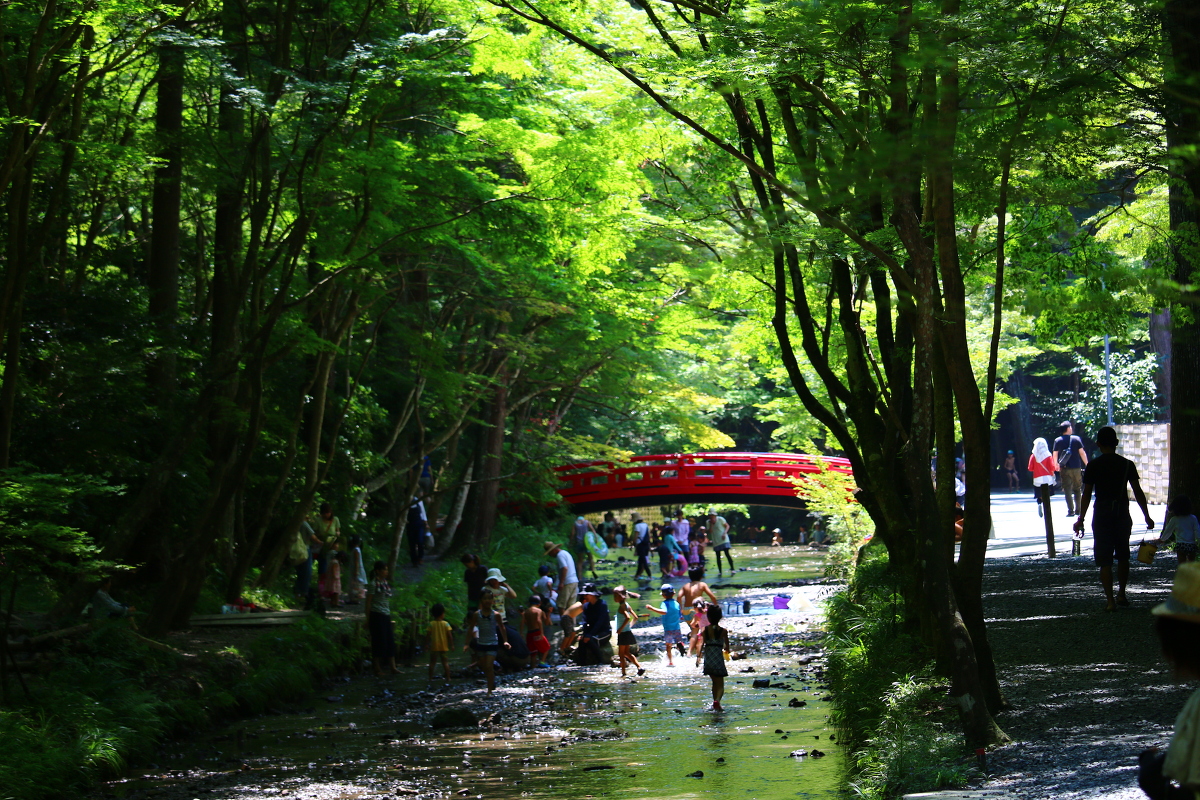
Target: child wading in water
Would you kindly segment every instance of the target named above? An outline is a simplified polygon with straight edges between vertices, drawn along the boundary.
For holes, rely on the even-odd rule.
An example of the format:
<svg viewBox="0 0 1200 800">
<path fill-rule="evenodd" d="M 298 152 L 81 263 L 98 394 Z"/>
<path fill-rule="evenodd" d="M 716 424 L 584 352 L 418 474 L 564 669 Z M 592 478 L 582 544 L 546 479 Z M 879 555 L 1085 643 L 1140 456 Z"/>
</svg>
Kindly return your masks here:
<svg viewBox="0 0 1200 800">
<path fill-rule="evenodd" d="M 613 594 L 614 598 L 618 603 L 618 615 L 619 621 L 617 631 L 618 655 L 623 678 L 627 676 L 627 663 L 631 663 L 636 667 L 638 676 L 644 675 L 645 671 L 632 653 L 631 649 L 636 643 L 636 637 L 631 628 L 640 617 L 632 608 L 628 601 L 629 593 L 624 586 L 614 587 Z"/>
<path fill-rule="evenodd" d="M 373 566 L 371 583 L 368 590 L 366 605 L 372 653 L 372 665 L 376 676 L 383 676 L 385 664 L 391 673 L 396 673 L 394 636 L 389 608 L 389 601 L 392 591 L 388 578 L 390 573 L 384 561 L 376 561 Z"/>
<path fill-rule="evenodd" d="M 530 596 L 527 608 L 522 615 L 522 621 L 525 632 L 526 644 L 529 651 L 529 666 L 533 668 L 538 666 L 542 660 L 551 649 L 551 645 L 544 632 L 546 627 L 550 625 L 549 615 L 543 608 L 543 598 L 537 594 Z"/>
<path fill-rule="evenodd" d="M 721 606 L 713 605 L 708 608 L 708 625 L 702 629 L 703 651 L 703 672 L 712 679 L 713 710 L 722 711 L 721 699 L 724 693 L 724 680 L 728 674 L 725 662 L 726 655 L 729 651 L 728 636 L 727 631 L 719 624 L 722 618 Z"/>
<path fill-rule="evenodd" d="M 673 667 L 673 648 L 678 647 L 681 655 L 684 655 L 684 638 L 680 628 L 681 620 L 681 613 L 679 604 L 674 598 L 674 588 L 668 583 L 664 583 L 660 589 L 663 600 L 661 609 L 646 603 L 646 608 L 652 612 L 662 615 L 661 619 L 663 626 L 668 666 Z"/>
<path fill-rule="evenodd" d="M 444 620 L 445 608 L 440 602 L 432 606 L 430 612 L 432 618 L 428 627 L 428 644 L 430 656 L 428 678 L 433 679 L 436 664 L 439 660 L 443 667 L 444 676 L 448 681 L 451 677 L 448 656 L 452 633 L 452 626 Z"/>
<path fill-rule="evenodd" d="M 468 632 L 468 642 L 464 649 L 473 649 L 477 654 L 486 678 L 488 693 L 494 692 L 495 686 L 494 658 L 502 645 L 507 650 L 512 646 L 508 643 L 503 619 L 493 604 L 493 594 L 486 591 L 481 595 L 478 608 L 472 611 L 467 622 L 468 631 L 476 630 L 477 634 L 473 640 Z"/>
</svg>

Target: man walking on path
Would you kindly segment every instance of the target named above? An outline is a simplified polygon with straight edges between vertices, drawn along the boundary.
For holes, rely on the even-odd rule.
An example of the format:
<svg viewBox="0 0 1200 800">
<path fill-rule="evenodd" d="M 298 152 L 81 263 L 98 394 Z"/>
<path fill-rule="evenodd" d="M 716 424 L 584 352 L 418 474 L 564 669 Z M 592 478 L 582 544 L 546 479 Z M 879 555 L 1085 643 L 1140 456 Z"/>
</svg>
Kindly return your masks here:
<svg viewBox="0 0 1200 800">
<path fill-rule="evenodd" d="M 1088 459 L 1080 437 L 1073 435 L 1073 427 L 1071 421 L 1065 421 L 1059 427 L 1059 437 L 1054 441 L 1053 448 L 1059 468 L 1063 491 L 1067 506 L 1067 516 L 1072 517 L 1081 512 L 1080 500 L 1081 496 L 1081 481 L 1082 469 L 1088 465 Z"/>
<path fill-rule="evenodd" d="M 1132 489 L 1134 498 L 1142 510 L 1147 530 L 1153 530 L 1154 523 L 1148 510 L 1147 501 L 1139 482 L 1139 476 L 1135 464 L 1114 452 L 1119 442 L 1114 428 L 1104 427 L 1097 433 L 1096 442 L 1102 454 L 1086 466 L 1082 478 L 1083 490 L 1079 516 L 1074 525 L 1075 532 L 1082 532 L 1085 524 L 1085 516 L 1095 490 L 1096 499 L 1092 522 L 1094 557 L 1099 568 L 1107 602 L 1105 610 L 1111 612 L 1119 606 L 1129 606 L 1125 591 L 1129 573 L 1130 541 L 1132 522 L 1128 507 L 1127 483 Z M 1114 599 L 1112 565 L 1114 558 L 1117 562 L 1118 593 Z M 1070 437 L 1070 427 L 1068 423 L 1066 436 Z"/>
</svg>

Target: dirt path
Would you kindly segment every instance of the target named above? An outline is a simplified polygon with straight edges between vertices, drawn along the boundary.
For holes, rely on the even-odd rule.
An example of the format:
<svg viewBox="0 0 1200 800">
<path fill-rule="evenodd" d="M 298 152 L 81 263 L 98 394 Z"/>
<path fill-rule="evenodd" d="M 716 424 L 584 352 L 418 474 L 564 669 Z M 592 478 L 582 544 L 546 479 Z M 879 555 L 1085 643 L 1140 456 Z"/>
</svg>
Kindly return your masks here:
<svg viewBox="0 0 1200 800">
<path fill-rule="evenodd" d="M 984 590 L 990 636 L 1004 691 L 1013 708 L 999 717 L 1000 724 L 1016 741 L 989 754 L 990 788 L 1006 788 L 1021 798 L 1104 798 L 1108 800 L 1140 800 L 1143 796 L 1136 784 L 1136 755 L 1147 747 L 1167 743 L 1175 717 L 1194 687 L 1174 683 L 1159 654 L 1149 610 L 1168 595 L 1175 565 L 1174 557 L 1160 556 L 1151 567 L 1134 563 L 1128 593 L 1132 608 L 1106 614 L 1097 571 L 1086 548 L 1084 557 L 1068 558 L 1021 557 L 989 559 L 985 567 Z"/>
</svg>

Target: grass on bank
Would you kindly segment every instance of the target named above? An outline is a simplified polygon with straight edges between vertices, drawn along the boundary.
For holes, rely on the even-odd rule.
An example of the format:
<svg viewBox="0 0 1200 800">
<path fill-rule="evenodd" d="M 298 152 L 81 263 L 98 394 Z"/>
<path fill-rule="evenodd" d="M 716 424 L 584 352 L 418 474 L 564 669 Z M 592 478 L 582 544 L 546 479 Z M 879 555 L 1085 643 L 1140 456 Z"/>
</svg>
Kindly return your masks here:
<svg viewBox="0 0 1200 800">
<path fill-rule="evenodd" d="M 839 727 L 840 741 L 850 749 L 850 788 L 857 797 L 880 800 L 905 794 L 965 786 L 972 772 L 970 757 L 953 711 L 947 706 L 945 683 L 933 673 L 933 657 L 921 641 L 901 628 L 899 599 L 895 596 L 886 551 L 879 546 L 867 548 L 848 585 L 829 599 L 826 608 L 828 671 L 835 709 L 830 719 Z"/>
</svg>

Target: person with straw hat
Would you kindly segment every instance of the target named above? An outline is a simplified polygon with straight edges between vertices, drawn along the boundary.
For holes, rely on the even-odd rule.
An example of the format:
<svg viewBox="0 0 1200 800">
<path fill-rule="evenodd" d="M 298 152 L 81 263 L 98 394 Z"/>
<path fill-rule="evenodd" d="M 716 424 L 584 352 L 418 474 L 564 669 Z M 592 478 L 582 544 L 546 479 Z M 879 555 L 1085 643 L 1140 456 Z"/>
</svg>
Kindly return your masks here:
<svg viewBox="0 0 1200 800">
<path fill-rule="evenodd" d="M 1166 751 L 1150 748 L 1139 755 L 1139 785 L 1151 800 L 1194 800 L 1200 796 L 1200 688 L 1192 693 L 1176 720 L 1173 735 Z M 1170 597 L 1152 610 L 1163 655 L 1173 669 L 1177 678 L 1188 681 L 1200 681 L 1200 563 L 1188 562 L 1180 565 L 1175 577 Z"/>
</svg>

